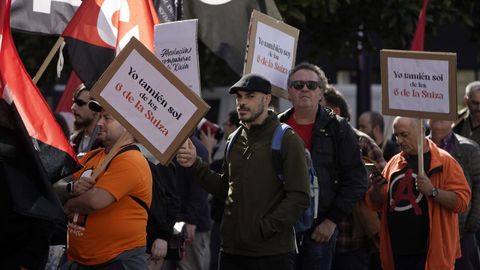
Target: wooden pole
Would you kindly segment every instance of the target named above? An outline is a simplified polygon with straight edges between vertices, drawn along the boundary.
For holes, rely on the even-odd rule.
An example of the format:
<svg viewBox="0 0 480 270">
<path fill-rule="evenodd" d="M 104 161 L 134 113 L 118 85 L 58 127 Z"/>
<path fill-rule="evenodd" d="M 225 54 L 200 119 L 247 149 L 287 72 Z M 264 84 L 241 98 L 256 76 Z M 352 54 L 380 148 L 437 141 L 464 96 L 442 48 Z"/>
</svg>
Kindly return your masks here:
<svg viewBox="0 0 480 270">
<path fill-rule="evenodd" d="M 129 134 L 126 130 L 125 130 L 120 137 L 115 143 L 99 166 L 94 170 L 92 174 L 91 179 L 96 180 L 96 179 L 105 169 L 108 164 L 113 158 L 121 147 L 126 144 Z"/>
<path fill-rule="evenodd" d="M 424 176 L 424 162 L 423 157 L 424 139 L 425 139 L 423 123 L 422 119 L 417 119 L 418 135 L 418 175 L 423 176 Z"/>
<path fill-rule="evenodd" d="M 38 84 L 37 83 L 41 77 L 60 47 L 63 43 L 64 42 L 64 38 L 61 36 L 60 36 L 45 59 L 44 61 L 35 75 L 32 80 L 33 80 L 34 84 Z"/>
</svg>

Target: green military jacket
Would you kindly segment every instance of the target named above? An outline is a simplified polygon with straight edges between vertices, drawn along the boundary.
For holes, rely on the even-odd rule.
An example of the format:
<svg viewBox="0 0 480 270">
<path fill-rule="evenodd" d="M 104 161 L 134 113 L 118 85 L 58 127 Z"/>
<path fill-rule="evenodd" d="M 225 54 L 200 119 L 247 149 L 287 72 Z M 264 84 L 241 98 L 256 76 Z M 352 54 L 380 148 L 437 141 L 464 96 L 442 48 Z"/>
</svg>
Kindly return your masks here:
<svg viewBox="0 0 480 270">
<path fill-rule="evenodd" d="M 203 187 L 215 196 L 225 201 L 225 209 L 221 226 L 222 251 L 231 254 L 250 256 L 264 256 L 287 253 L 295 250 L 295 242 L 293 225 L 303 210 L 308 207 L 310 199 L 309 191 L 310 187 L 303 140 L 289 128 L 283 138 L 281 152 L 285 182 L 280 181 L 277 177 L 273 167 L 271 145 L 273 134 L 280 122 L 272 111 L 267 118 L 261 125 L 252 126 L 248 130 L 245 126 L 232 146 L 230 152 L 223 165 L 223 174 L 217 174 L 208 169 L 208 165 L 199 160 L 190 168 Z"/>
</svg>

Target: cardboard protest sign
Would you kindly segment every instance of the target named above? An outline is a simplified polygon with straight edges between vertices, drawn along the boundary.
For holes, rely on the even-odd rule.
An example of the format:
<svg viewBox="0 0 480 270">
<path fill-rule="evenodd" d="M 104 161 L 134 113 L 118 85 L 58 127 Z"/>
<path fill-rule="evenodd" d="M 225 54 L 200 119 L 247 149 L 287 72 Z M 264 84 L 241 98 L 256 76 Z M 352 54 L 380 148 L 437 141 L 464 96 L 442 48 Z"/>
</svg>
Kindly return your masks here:
<svg viewBox="0 0 480 270">
<path fill-rule="evenodd" d="M 132 38 L 125 48 L 119 54 L 91 90 L 91 96 L 95 99 L 125 127 L 164 165 L 168 163 L 181 145 L 191 133 L 210 107 L 183 83 L 167 68 L 142 44 L 137 39 Z"/>
<path fill-rule="evenodd" d="M 246 63 L 244 67 L 244 74 L 253 73 L 259 74 L 269 79 L 272 85 L 272 93 L 278 97 L 288 98 L 287 88 L 288 72 L 294 67 L 296 54 L 297 44 L 299 34 L 299 30 L 260 12 L 254 10 L 251 17 L 249 37 L 247 43 Z"/>
<path fill-rule="evenodd" d="M 180 80 L 193 90 L 199 97 L 201 93 L 197 40 L 198 19 L 188 20 L 164 23 L 155 25 L 154 30 L 154 46 L 155 54 L 166 67 L 170 69 Z"/>
<path fill-rule="evenodd" d="M 382 98 L 382 110 L 383 114 L 429 119 L 439 119 L 452 120 L 456 119 L 456 53 L 444 53 L 422 52 L 391 50 L 381 50 L 380 56 L 381 64 Z"/>
</svg>

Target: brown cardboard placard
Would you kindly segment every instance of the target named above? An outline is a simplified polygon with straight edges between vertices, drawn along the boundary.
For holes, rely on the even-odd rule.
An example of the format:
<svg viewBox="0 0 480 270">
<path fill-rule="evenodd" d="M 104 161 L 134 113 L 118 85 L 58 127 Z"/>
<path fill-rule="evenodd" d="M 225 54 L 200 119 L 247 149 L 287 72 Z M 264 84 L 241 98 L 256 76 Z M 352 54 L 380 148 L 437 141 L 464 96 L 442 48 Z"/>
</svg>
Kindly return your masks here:
<svg viewBox="0 0 480 270">
<path fill-rule="evenodd" d="M 387 115 L 402 116 L 427 119 L 434 119 L 455 120 L 457 116 L 456 81 L 456 53 L 432 52 L 406 51 L 396 50 L 381 50 L 380 54 L 381 70 L 382 94 L 382 113 Z"/>
<path fill-rule="evenodd" d="M 269 79 L 272 85 L 272 94 L 284 98 L 288 98 L 287 87 L 288 72 L 295 66 L 295 61 L 299 30 L 276 19 L 255 10 L 254 9 L 251 16 L 246 53 L 246 60 L 244 68 L 244 74 L 253 73 L 259 74 Z"/>
<path fill-rule="evenodd" d="M 197 95 L 182 82 L 167 68 L 142 44 L 136 38 L 132 38 L 103 74 L 91 90 L 90 95 L 101 104 L 104 109 L 111 114 L 141 143 L 164 165 L 172 159 L 177 150 L 183 143 L 209 109 L 208 105 Z"/>
</svg>

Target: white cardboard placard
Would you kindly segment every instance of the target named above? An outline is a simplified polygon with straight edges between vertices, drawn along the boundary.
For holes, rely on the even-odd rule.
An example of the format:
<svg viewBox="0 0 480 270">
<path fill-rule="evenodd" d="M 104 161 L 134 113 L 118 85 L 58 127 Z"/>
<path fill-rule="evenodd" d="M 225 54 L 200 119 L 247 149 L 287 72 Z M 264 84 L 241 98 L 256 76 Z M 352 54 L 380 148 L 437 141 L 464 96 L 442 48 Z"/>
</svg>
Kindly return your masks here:
<svg viewBox="0 0 480 270">
<path fill-rule="evenodd" d="M 91 96 L 95 99 L 124 126 L 163 164 L 167 164 L 181 145 L 190 134 L 208 110 L 209 106 L 169 70 L 145 47 L 137 39 L 133 38 L 119 54 L 91 90 Z"/>
<path fill-rule="evenodd" d="M 244 69 L 244 74 L 253 73 L 259 74 L 269 79 L 272 85 L 273 94 L 280 97 L 288 98 L 287 88 L 288 89 L 287 81 L 289 72 L 295 65 L 296 50 L 299 33 L 298 29 L 295 28 L 255 10 L 252 13 L 250 24 L 250 30 L 247 45 L 246 63 Z"/>
<path fill-rule="evenodd" d="M 456 54 L 450 53 L 416 52 L 412 51 L 381 50 L 381 57 L 382 87 L 382 113 L 389 115 L 393 115 L 413 117 L 417 118 L 450 119 L 452 120 L 456 118 Z"/>
<path fill-rule="evenodd" d="M 194 19 L 190 20 L 187 20 L 163 23 L 154 26 L 154 48 L 155 54 L 166 67 L 170 69 L 175 75 L 198 95 L 201 95 L 199 66 L 197 41 L 198 33 L 198 19 Z"/>
</svg>

